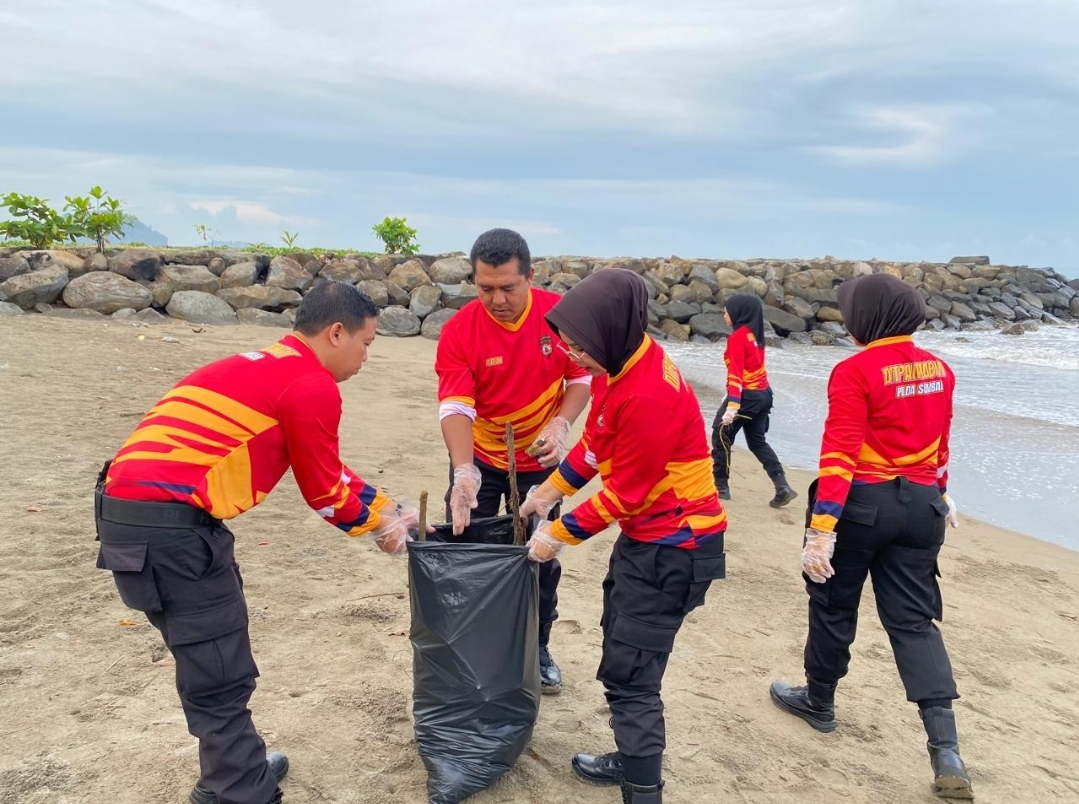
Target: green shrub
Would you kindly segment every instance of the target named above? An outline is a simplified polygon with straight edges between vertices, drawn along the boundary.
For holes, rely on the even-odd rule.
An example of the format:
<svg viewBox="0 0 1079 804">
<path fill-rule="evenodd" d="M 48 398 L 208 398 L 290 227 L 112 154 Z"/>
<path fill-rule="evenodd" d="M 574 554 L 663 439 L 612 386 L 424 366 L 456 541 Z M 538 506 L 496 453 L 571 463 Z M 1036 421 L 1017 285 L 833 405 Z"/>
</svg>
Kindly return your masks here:
<svg viewBox="0 0 1079 804">
<path fill-rule="evenodd" d="M 77 231 L 77 236 L 88 237 L 96 243 L 98 252 L 103 253 L 110 238 L 122 239 L 124 231 L 128 226 L 136 221 L 135 217 L 123 211 L 121 201 L 110 196 L 98 185 L 89 190 L 88 197 L 66 197 L 65 210 L 69 212 L 72 228 Z"/>
<path fill-rule="evenodd" d="M 385 254 L 416 254 L 419 250 L 419 246 L 415 239 L 418 230 L 408 226 L 405 218 L 392 218 L 387 216 L 382 222 L 374 225 L 371 229 L 375 234 L 385 245 Z"/>
<path fill-rule="evenodd" d="M 83 232 L 69 215 L 63 215 L 48 205 L 48 201 L 34 196 L 10 192 L 0 201 L 0 205 L 6 208 L 12 220 L 0 222 L 0 232 L 6 240 L 16 240 L 28 242 L 33 248 L 46 249 L 54 244 L 69 241 L 74 243 Z"/>
</svg>

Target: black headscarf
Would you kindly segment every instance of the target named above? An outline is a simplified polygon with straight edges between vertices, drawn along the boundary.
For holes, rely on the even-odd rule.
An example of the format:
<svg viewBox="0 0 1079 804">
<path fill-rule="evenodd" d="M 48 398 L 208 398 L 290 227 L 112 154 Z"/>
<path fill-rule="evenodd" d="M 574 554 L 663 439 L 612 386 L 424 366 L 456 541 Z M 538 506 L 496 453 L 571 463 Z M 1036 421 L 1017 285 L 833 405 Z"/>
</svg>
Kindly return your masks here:
<svg viewBox="0 0 1079 804">
<path fill-rule="evenodd" d="M 862 276 L 842 283 L 837 290 L 838 303 L 847 331 L 860 343 L 867 344 L 880 339 L 913 334 L 925 320 L 926 312 L 925 302 L 918 290 L 895 276 L 881 273 Z"/>
<path fill-rule="evenodd" d="M 736 329 L 743 325 L 749 328 L 754 335 L 758 346 L 764 348 L 765 342 L 763 304 L 760 298 L 755 295 L 742 293 L 734 295 L 728 298 L 724 305 L 726 311 L 730 316 L 732 328 Z"/>
<path fill-rule="evenodd" d="M 618 374 L 643 341 L 648 321 L 647 305 L 648 301 L 647 287 L 641 277 L 629 269 L 609 268 L 592 273 L 567 292 L 546 316 L 546 321 L 559 336 L 567 338 L 579 346 L 611 375 Z"/>
</svg>

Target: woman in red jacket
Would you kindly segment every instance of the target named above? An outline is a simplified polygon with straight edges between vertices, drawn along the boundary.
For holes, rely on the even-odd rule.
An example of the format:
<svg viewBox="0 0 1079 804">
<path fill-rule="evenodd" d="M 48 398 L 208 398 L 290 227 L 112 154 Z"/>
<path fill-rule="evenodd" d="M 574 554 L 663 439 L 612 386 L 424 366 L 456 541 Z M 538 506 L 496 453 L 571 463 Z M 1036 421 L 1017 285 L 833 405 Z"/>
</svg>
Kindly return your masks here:
<svg viewBox="0 0 1079 804">
<path fill-rule="evenodd" d="M 797 493 L 787 482 L 783 468 L 776 454 L 766 440 L 773 400 L 765 367 L 765 346 L 763 304 L 756 295 L 738 294 L 726 299 L 725 321 L 734 330 L 727 340 L 724 358 L 727 370 L 727 396 L 717 412 L 712 428 L 713 477 L 721 499 L 730 500 L 729 485 L 731 450 L 735 437 L 740 430 L 744 431 L 748 447 L 762 465 L 774 484 L 776 494 L 769 504 L 776 508 L 784 506 L 797 497 Z"/>
<path fill-rule="evenodd" d="M 546 482 L 530 491 L 519 514 L 545 517 L 561 499 L 571 496 L 598 475 L 603 488 L 552 522 L 543 522 L 529 541 L 530 559 L 547 562 L 563 550 L 616 525 L 621 531 L 613 546 L 607 575 L 603 583 L 602 655 L 596 677 L 604 684 L 617 751 L 598 755 L 578 753 L 571 762 L 574 773 L 587 784 L 620 787 L 625 804 L 662 804 L 661 764 L 666 742 L 661 683 L 676 637 L 687 614 L 702 604 L 711 582 L 725 576 L 723 543 L 727 517 L 710 478 L 709 450 L 697 397 L 662 347 L 647 335 L 647 288 L 640 276 L 626 269 L 607 269 L 590 275 L 569 291 L 545 317 L 575 362 L 593 374 L 591 407 L 582 437 Z"/>
<path fill-rule="evenodd" d="M 836 729 L 834 699 L 837 682 L 846 675 L 855 636 L 861 591 L 868 575 L 872 579 L 879 617 L 887 632 L 908 700 L 917 703 L 928 739 L 935 791 L 939 796 L 972 799 L 971 784 L 959 753 L 952 701 L 959 697 L 944 640 L 934 621 L 942 619 L 943 609 L 937 578 L 937 560 L 948 525 L 957 526 L 956 507 L 946 494 L 955 378 L 947 364 L 914 344 L 912 335 L 925 319 L 925 303 L 918 291 L 894 276 L 876 273 L 843 283 L 837 293 L 846 328 L 864 349 L 836 365 L 828 382 L 829 409 L 822 440 L 819 479 L 811 486 L 802 561 L 809 602 L 809 630 L 803 655 L 807 685 L 794 686 L 778 681 L 771 685 L 771 698 L 780 707 L 825 733 Z"/>
</svg>

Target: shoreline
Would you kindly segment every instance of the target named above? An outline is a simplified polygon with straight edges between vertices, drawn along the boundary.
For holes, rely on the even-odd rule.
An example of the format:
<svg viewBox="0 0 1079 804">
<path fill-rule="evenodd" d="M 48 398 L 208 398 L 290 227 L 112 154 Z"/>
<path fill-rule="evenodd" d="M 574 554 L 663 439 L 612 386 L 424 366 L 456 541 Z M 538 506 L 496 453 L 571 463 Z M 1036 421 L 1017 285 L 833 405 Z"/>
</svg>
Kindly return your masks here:
<svg viewBox="0 0 1079 804">
<path fill-rule="evenodd" d="M 0 759 L 0 796 L 22 804 L 137 803 L 184 800 L 198 773 L 197 749 L 177 703 L 169 655 L 145 619 L 122 606 L 109 574 L 94 569 L 92 479 L 149 407 L 181 376 L 212 359 L 273 343 L 283 331 L 248 326 L 194 329 L 180 321 L 153 327 L 57 320 L 42 316 L 0 320 L 0 395 L 9 460 L 0 465 L 0 688 L 0 732 L 16 735 Z M 767 701 L 770 680 L 800 680 L 807 615 L 799 565 L 805 490 L 813 472 L 790 470 L 801 496 L 785 509 L 770 509 L 771 486 L 756 460 L 743 450 L 734 459 L 727 540 L 728 578 L 717 582 L 679 634 L 663 686 L 669 743 L 664 768 L 669 802 L 718 801 L 875 804 L 882 800 L 933 802 L 925 741 L 914 705 L 907 704 L 867 586 L 850 673 L 837 692 L 837 732 L 822 736 Z M 263 504 L 232 522 L 261 678 L 250 707 L 270 749 L 287 751 L 293 768 L 283 787 L 289 804 L 366 801 L 424 804 L 426 775 L 413 740 L 407 563 L 380 553 L 368 540 L 343 537 L 307 508 L 288 475 Z M 1074 764 L 1079 742 L 1079 554 L 1057 545 L 963 517 L 941 551 L 944 634 L 962 696 L 955 704 L 962 750 L 979 800 L 1031 804 L 1074 798 L 1079 790 Z M 568 767 L 572 753 L 613 748 L 600 684 L 594 680 L 600 645 L 601 584 L 612 541 L 610 531 L 564 552 L 559 611 L 551 648 L 566 677 L 562 695 L 544 697 L 531 744 L 513 769 L 470 804 L 534 801 L 598 804 L 618 796 L 577 783 Z M 342 455 L 352 468 L 394 495 L 414 500 L 424 488 L 431 494 L 431 519 L 440 519 L 447 464 L 438 426 L 431 340 L 378 338 L 363 372 L 343 385 Z"/>
</svg>

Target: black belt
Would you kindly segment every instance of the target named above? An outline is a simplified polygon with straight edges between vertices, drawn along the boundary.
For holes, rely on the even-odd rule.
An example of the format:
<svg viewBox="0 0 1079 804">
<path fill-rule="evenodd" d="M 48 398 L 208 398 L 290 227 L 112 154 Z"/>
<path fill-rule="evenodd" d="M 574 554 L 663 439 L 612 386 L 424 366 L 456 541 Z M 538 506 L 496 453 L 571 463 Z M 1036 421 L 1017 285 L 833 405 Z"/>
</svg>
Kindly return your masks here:
<svg viewBox="0 0 1079 804">
<path fill-rule="evenodd" d="M 98 491 L 96 512 L 99 519 L 117 524 L 147 527 L 212 527 L 220 524 L 220 520 L 213 517 L 206 511 L 184 503 L 152 502 L 125 500 L 108 496 Z"/>
</svg>

